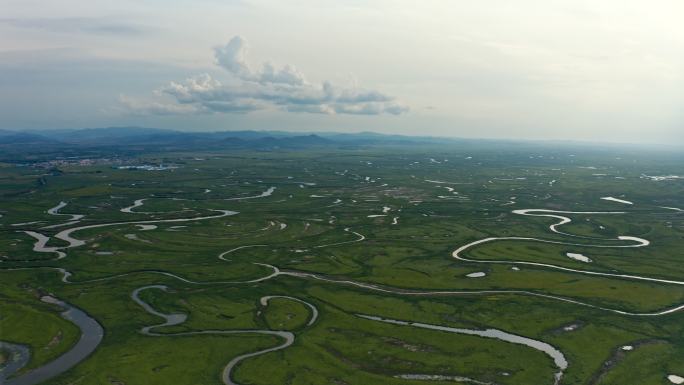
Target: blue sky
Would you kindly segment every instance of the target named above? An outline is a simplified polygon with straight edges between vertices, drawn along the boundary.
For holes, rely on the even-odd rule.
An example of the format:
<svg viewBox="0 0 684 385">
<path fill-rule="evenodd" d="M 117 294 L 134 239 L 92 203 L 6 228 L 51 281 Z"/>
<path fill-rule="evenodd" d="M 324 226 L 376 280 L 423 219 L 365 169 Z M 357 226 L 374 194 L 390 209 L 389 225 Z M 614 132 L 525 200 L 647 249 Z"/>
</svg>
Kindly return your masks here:
<svg viewBox="0 0 684 385">
<path fill-rule="evenodd" d="M 17 129 L 137 125 L 192 130 L 265 129 L 350 132 L 368 130 L 393 133 L 469 137 L 594 140 L 623 142 L 684 144 L 684 26 L 679 19 L 684 12 L 684 3 L 677 1 L 569 1 L 549 0 L 423 1 L 391 0 L 198 1 L 3 0 L 0 10 L 0 128 Z"/>
</svg>

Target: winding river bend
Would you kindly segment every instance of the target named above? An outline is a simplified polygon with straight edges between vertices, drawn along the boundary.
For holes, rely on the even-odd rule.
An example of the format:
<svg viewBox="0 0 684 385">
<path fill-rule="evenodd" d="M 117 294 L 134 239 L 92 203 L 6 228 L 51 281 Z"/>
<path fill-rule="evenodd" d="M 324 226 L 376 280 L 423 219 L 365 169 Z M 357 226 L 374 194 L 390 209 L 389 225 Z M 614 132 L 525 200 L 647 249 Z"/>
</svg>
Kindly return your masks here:
<svg viewBox="0 0 684 385">
<path fill-rule="evenodd" d="M 54 247 L 45 246 L 51 238 L 42 234 L 31 231 L 23 231 L 28 235 L 36 239 L 33 250 L 37 252 L 46 253 L 54 253 L 58 256 L 54 259 L 61 259 L 67 256 L 64 250 L 85 245 L 86 241 L 72 237 L 73 233 L 82 230 L 132 224 L 136 225 L 140 225 L 160 223 L 167 223 L 188 222 L 215 219 L 238 214 L 238 212 L 229 210 L 212 210 L 221 213 L 216 215 L 197 217 L 169 219 L 146 220 L 136 221 L 115 222 L 87 225 L 65 229 L 57 233 L 54 237 L 67 242 L 68 246 Z"/>
<path fill-rule="evenodd" d="M 58 204 L 58 205 L 54 207 L 47 210 L 47 213 L 50 215 L 66 216 L 70 216 L 70 221 L 77 221 L 85 217 L 85 215 L 79 214 L 72 214 L 60 213 L 59 211 L 63 208 L 69 203 L 62 201 Z"/>
<path fill-rule="evenodd" d="M 55 238 L 63 240 L 70 244 L 64 248 L 71 248 L 86 245 L 85 241 L 71 237 L 71 234 L 78 231 L 89 229 L 99 228 L 122 225 L 135 224 L 173 223 L 198 221 L 221 218 L 227 216 L 238 214 L 238 212 L 229 210 L 212 210 L 221 214 L 208 216 L 184 218 L 151 220 L 131 221 L 117 222 L 97 224 L 81 226 L 64 230 L 56 234 Z"/>
<path fill-rule="evenodd" d="M 34 385 L 43 382 L 60 374 L 66 371 L 82 361 L 94 351 L 103 339 L 104 331 L 101 325 L 94 319 L 80 309 L 58 299 L 50 296 L 43 296 L 41 301 L 59 306 L 64 310 L 61 314 L 62 317 L 78 326 L 81 332 L 81 336 L 78 342 L 68 351 L 54 360 L 42 366 L 4 382 L 5 385 Z"/>
<path fill-rule="evenodd" d="M 138 199 L 134 201 L 134 203 L 130 206 L 120 209 L 120 212 L 127 213 L 134 213 L 132 210 L 138 207 L 142 206 L 147 198 L 142 198 L 144 199 Z M 144 214 L 144 212 L 135 212 L 140 214 Z"/>
<path fill-rule="evenodd" d="M 228 198 L 222 200 L 228 201 L 241 200 L 252 199 L 256 199 L 271 196 L 276 189 L 276 187 L 269 187 L 267 190 L 257 195 L 252 196 L 238 197 Z"/>
<path fill-rule="evenodd" d="M 530 237 L 491 237 L 478 240 L 459 247 L 452 253 L 452 257 L 458 260 L 475 263 L 496 264 L 508 264 L 536 266 L 582 274 L 645 281 L 678 285 L 684 285 L 684 281 L 648 277 L 628 274 L 610 273 L 570 268 L 552 264 L 512 260 L 484 260 L 468 258 L 462 255 L 465 251 L 478 245 L 502 240 L 517 241 L 530 241 L 553 244 L 600 248 L 636 248 L 650 245 L 650 241 L 642 238 L 631 236 L 619 236 L 614 239 L 605 239 L 606 241 L 631 242 L 627 244 L 606 245 L 600 244 L 587 244 L 547 240 Z M 559 234 L 575 236 L 558 230 L 557 227 L 571 222 L 571 219 L 557 214 L 624 214 L 624 212 L 580 212 L 528 209 L 526 210 L 513 210 L 514 214 L 555 218 L 561 221 L 549 226 L 550 230 Z M 654 313 L 658 315 L 667 314 L 684 308 L 684 306 L 675 307 L 672 311 Z M 578 237 L 597 240 L 602 238 L 582 237 Z M 534 214 L 539 212 L 543 214 Z"/>
<path fill-rule="evenodd" d="M 555 365 L 559 370 L 554 376 L 555 379 L 554 384 L 558 384 L 560 381 L 564 372 L 568 368 L 568 363 L 563 353 L 548 343 L 517 335 L 496 329 L 489 329 L 481 330 L 449 327 L 415 322 L 403 321 L 361 314 L 356 316 L 364 319 L 398 325 L 439 331 L 459 334 L 479 336 L 480 337 L 496 339 L 507 342 L 517 344 L 521 344 L 542 352 L 549 356 L 553 360 Z"/>
<path fill-rule="evenodd" d="M 347 241 L 345 241 L 328 244 L 320 245 L 312 247 L 314 248 L 321 248 L 346 244 L 360 242 L 366 239 L 367 238 L 363 235 L 355 231 L 351 231 L 351 228 L 348 227 L 343 230 L 346 232 L 350 232 L 358 237 L 356 238 L 358 239 Z"/>
<path fill-rule="evenodd" d="M 160 317 L 164 319 L 163 323 L 141 328 L 140 332 L 145 335 L 158 337 L 171 336 L 212 335 L 249 334 L 256 334 L 276 336 L 281 338 L 283 342 L 276 346 L 237 356 L 227 363 L 222 372 L 222 380 L 225 385 L 240 385 L 232 379 L 232 373 L 235 367 L 241 362 L 249 358 L 284 349 L 292 345 L 295 340 L 295 334 L 289 331 L 267 330 L 236 329 L 232 330 L 204 330 L 188 332 L 174 333 L 157 333 L 150 330 L 157 328 L 182 324 L 186 320 L 187 316 L 181 313 L 169 314 L 161 313 L 138 297 L 140 292 L 145 290 L 154 289 L 168 291 L 168 287 L 164 285 L 149 285 L 134 290 L 131 295 L 131 298 L 150 314 Z M 260 302 L 261 306 L 266 307 L 270 299 L 277 298 L 283 298 L 293 300 L 304 304 L 311 310 L 311 316 L 306 326 L 311 326 L 316 320 L 318 316 L 318 311 L 315 306 L 303 300 L 294 297 L 277 295 L 261 297 Z"/>
<path fill-rule="evenodd" d="M 587 237 L 568 233 L 557 230 L 558 227 L 573 222 L 570 218 L 555 214 L 592 215 L 590 214 L 601 215 L 616 215 L 627 214 L 623 211 L 580 211 L 582 212 L 542 209 L 520 209 L 518 210 L 513 210 L 512 213 L 520 215 L 538 217 L 546 217 L 560 220 L 556 223 L 549 226 L 550 230 L 555 233 L 578 238 L 595 239 L 600 239 L 602 238 Z"/>
</svg>

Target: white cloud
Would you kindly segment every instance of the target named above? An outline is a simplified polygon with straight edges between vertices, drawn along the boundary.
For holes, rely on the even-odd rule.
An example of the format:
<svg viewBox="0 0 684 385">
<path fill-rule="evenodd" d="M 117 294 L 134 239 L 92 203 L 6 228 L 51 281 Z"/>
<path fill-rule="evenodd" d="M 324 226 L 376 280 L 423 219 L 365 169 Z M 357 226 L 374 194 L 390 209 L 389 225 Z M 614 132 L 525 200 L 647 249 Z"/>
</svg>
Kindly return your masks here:
<svg viewBox="0 0 684 385">
<path fill-rule="evenodd" d="M 306 83 L 303 74 L 294 67 L 286 64 L 283 68 L 276 69 L 272 63 L 268 62 L 263 63 L 260 71 L 253 71 L 248 64 L 246 60 L 248 46 L 246 40 L 240 36 L 235 36 L 224 46 L 214 47 L 214 54 L 217 64 L 225 69 L 238 78 L 247 81 L 255 81 L 261 83 L 276 83 L 294 85 L 302 85 Z"/>
<path fill-rule="evenodd" d="M 252 72 L 249 68 L 246 63 L 245 57 L 247 49 L 246 41 L 241 36 L 235 36 L 224 47 L 216 47 L 214 50 L 214 54 L 217 64 L 237 76 L 246 80 L 252 78 Z"/>
<path fill-rule="evenodd" d="M 241 36 L 235 36 L 225 46 L 215 47 L 214 52 L 216 64 L 227 71 L 231 76 L 230 82 L 224 83 L 205 73 L 187 79 L 181 82 L 172 82 L 156 91 L 157 96 L 170 96 L 180 108 L 175 109 L 159 102 L 143 104 L 124 103 L 125 106 L 138 112 L 145 111 L 153 114 L 157 111 L 166 114 L 175 111 L 179 113 L 212 113 L 245 112 L 273 108 L 291 112 L 329 114 L 343 114 L 366 115 L 392 114 L 397 115 L 408 111 L 408 107 L 398 102 L 392 97 L 377 91 L 357 87 L 345 88 L 334 85 L 327 81 L 320 84 L 310 83 L 298 69 L 288 64 L 278 69 L 270 62 L 264 62 L 259 70 L 253 70 L 247 61 L 247 43 Z"/>
</svg>

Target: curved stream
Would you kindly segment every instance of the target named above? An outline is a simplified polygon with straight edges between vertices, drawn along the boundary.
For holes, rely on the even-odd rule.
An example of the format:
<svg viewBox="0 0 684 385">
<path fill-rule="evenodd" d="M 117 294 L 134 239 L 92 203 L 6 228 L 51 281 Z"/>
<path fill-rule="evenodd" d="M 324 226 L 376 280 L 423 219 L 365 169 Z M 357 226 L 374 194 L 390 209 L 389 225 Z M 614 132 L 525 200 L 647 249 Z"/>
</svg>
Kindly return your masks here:
<svg viewBox="0 0 684 385">
<path fill-rule="evenodd" d="M 163 214 L 176 213 L 185 211 L 185 209 L 181 210 L 171 211 L 157 211 L 153 212 L 149 211 L 133 211 L 133 209 L 143 206 L 144 202 L 151 198 L 144 198 L 140 199 L 136 199 L 132 205 L 121 209 L 119 211 L 124 213 L 135 214 Z M 159 198 L 160 199 L 181 200 L 185 200 L 187 199 L 175 198 Z"/>
<path fill-rule="evenodd" d="M 47 210 L 48 215 L 70 216 L 71 216 L 70 221 L 77 221 L 83 218 L 86 215 L 78 214 L 72 214 L 60 213 L 59 211 L 63 208 L 69 203 L 62 201 L 58 204 L 58 205 L 54 207 Z"/>
<path fill-rule="evenodd" d="M 265 296 L 260 299 L 261 306 L 266 307 L 268 304 L 269 300 L 276 298 L 288 299 L 294 301 L 298 302 L 303 304 L 309 308 L 311 313 L 311 316 L 306 326 L 310 326 L 314 324 L 318 317 L 318 312 L 317 308 L 313 305 L 301 299 L 289 296 L 281 295 L 272 295 L 270 296 Z"/>
<path fill-rule="evenodd" d="M 360 242 L 366 239 L 367 238 L 363 235 L 357 232 L 353 231 L 348 227 L 343 230 L 346 232 L 350 232 L 358 237 L 357 239 L 349 241 L 345 241 L 328 244 L 320 245 L 312 247 L 314 248 L 321 248 L 340 245 L 353 243 Z"/>
<path fill-rule="evenodd" d="M 477 263 L 500 264 L 526 265 L 543 267 L 576 273 L 591 275 L 620 278 L 680 285 L 684 285 L 684 281 L 655 278 L 628 274 L 610 273 L 570 268 L 551 264 L 525 261 L 509 260 L 483 260 L 466 258 L 461 255 L 464 251 L 480 244 L 501 240 L 512 240 L 533 241 L 547 243 L 566 245 L 590 247 L 641 247 L 647 245 L 640 242 L 634 245 L 611 246 L 599 245 L 587 245 L 544 240 L 535 238 L 525 237 L 491 237 L 472 242 L 457 249 L 452 253 L 453 258 L 463 261 Z M 636 237 L 619 237 L 623 240 L 632 240 Z"/>
<path fill-rule="evenodd" d="M 238 212 L 229 210 L 211 210 L 222 213 L 218 215 L 186 218 L 166 219 L 145 220 L 137 221 L 132 221 L 116 222 L 97 224 L 88 225 L 71 228 L 61 231 L 54 236 L 55 238 L 63 240 L 69 243 L 69 245 L 63 248 L 69 248 L 81 246 L 87 243 L 84 241 L 71 237 L 71 234 L 78 231 L 89 229 L 107 227 L 120 225 L 135 224 L 171 223 L 197 221 L 211 219 L 215 219 L 227 216 L 238 214 Z"/>
<path fill-rule="evenodd" d="M 23 231 L 28 235 L 36 239 L 33 250 L 37 252 L 48 253 L 53 253 L 57 254 L 57 259 L 61 259 L 67 256 L 63 250 L 86 245 L 85 241 L 71 237 L 71 234 L 78 231 L 89 229 L 106 227 L 131 224 L 140 225 L 158 223 L 168 223 L 187 222 L 221 218 L 227 216 L 238 214 L 238 212 L 229 210 L 213 210 L 222 214 L 216 215 L 199 217 L 149 220 L 133 221 L 115 222 L 87 225 L 69 228 L 59 232 L 53 237 L 67 242 L 68 246 L 51 247 L 45 246 L 51 238 L 39 233 L 31 231 Z"/>
<path fill-rule="evenodd" d="M 555 375 L 555 380 L 554 384 L 558 384 L 564 372 L 568 368 L 568 363 L 563 353 L 551 345 L 544 342 L 521 336 L 496 329 L 489 329 L 481 330 L 449 327 L 415 322 L 402 321 L 367 315 L 357 314 L 358 317 L 370 320 L 399 325 L 447 332 L 460 334 L 480 336 L 480 337 L 496 339 L 507 342 L 517 344 L 522 344 L 542 352 L 551 357 L 555 365 L 560 370 Z"/>
<path fill-rule="evenodd" d="M 67 222 L 50 225 L 42 227 L 40 229 L 53 229 L 59 227 L 70 226 L 80 222 L 79 221 L 86 216 L 82 214 L 72 214 L 60 213 L 59 211 L 66 206 L 67 206 L 67 202 L 61 201 L 58 205 L 47 210 L 47 214 L 55 216 L 70 216 Z"/>
<path fill-rule="evenodd" d="M 631 236 L 619 236 L 609 241 L 631 241 L 636 243 L 624 245 L 608 245 L 586 244 L 547 240 L 529 237 L 490 237 L 471 242 L 458 248 L 452 253 L 452 257 L 458 260 L 475 263 L 502 264 L 507 264 L 537 266 L 570 272 L 591 275 L 637 280 L 679 285 L 684 285 L 684 281 L 648 277 L 628 274 L 610 273 L 570 268 L 551 264 L 525 261 L 509 260 L 485 260 L 473 259 L 462 256 L 463 252 L 478 245 L 501 240 L 508 240 L 531 241 L 554 244 L 586 247 L 605 248 L 631 248 L 644 247 L 650 245 L 650 241 L 642 238 Z M 513 213 L 524 215 L 550 217 L 561 220 L 557 223 L 548 226 L 552 231 L 561 234 L 575 236 L 573 235 L 558 231 L 557 227 L 564 224 L 570 223 L 571 219 L 563 216 L 548 214 L 530 214 L 530 212 L 534 212 L 576 214 L 620 214 L 624 212 L 579 212 L 529 209 L 530 210 L 514 210 Z"/>
<path fill-rule="evenodd" d="M 26 234 L 36 239 L 32 250 L 36 252 L 43 253 L 53 253 L 57 254 L 56 260 L 58 260 L 66 257 L 66 253 L 60 250 L 62 247 L 48 247 L 47 244 L 50 239 L 50 237 L 44 235 L 33 231 L 22 231 Z"/>
<path fill-rule="evenodd" d="M 168 287 L 164 285 L 150 285 L 135 289 L 130 296 L 135 302 L 142 306 L 144 310 L 151 314 L 165 319 L 164 323 L 143 327 L 140 331 L 141 333 L 150 336 L 177 336 L 217 334 L 221 335 L 234 334 L 257 334 L 277 336 L 284 340 L 283 344 L 253 352 L 240 355 L 232 359 L 224 368 L 222 372 L 222 381 L 227 385 L 240 385 L 233 381 L 231 375 L 234 368 L 242 361 L 249 358 L 284 349 L 292 345 L 295 340 L 295 334 L 288 331 L 258 330 L 204 330 L 188 332 L 172 333 L 156 333 L 151 331 L 151 329 L 167 326 L 172 326 L 181 324 L 186 321 L 187 316 L 181 313 L 169 314 L 165 314 L 157 311 L 151 306 L 139 298 L 139 293 L 144 290 L 155 289 L 167 291 Z M 268 301 L 273 298 L 284 298 L 296 301 L 305 304 L 312 312 L 312 316 L 306 326 L 310 326 L 316 321 L 318 314 L 317 308 L 310 303 L 294 297 L 274 295 L 262 297 L 259 302 L 264 307 L 268 305 Z"/>
<path fill-rule="evenodd" d="M 314 279 L 331 283 L 347 285 L 370 290 L 386 293 L 409 296 L 443 296 L 488 295 L 511 294 L 523 295 L 563 302 L 622 315 L 635 316 L 659 316 L 673 313 L 684 309 L 684 304 L 679 305 L 654 312 L 630 312 L 622 310 L 595 305 L 570 298 L 524 290 L 444 290 L 422 291 L 396 288 L 368 283 L 341 279 L 337 279 L 326 277 L 312 273 L 296 271 L 279 271 L 276 275 L 280 275 Z"/>
<path fill-rule="evenodd" d="M 254 245 L 246 245 L 237 247 L 221 253 L 222 254 L 219 254 L 218 258 L 225 261 L 231 261 L 227 259 L 226 260 L 225 256 L 239 250 L 247 248 L 258 247 L 265 247 L 269 245 L 261 244 L 256 244 Z"/>
<path fill-rule="evenodd" d="M 143 212 L 133 212 L 132 210 L 138 207 L 142 206 L 147 198 L 142 198 L 144 199 L 138 199 L 134 201 L 133 205 L 120 209 L 120 212 L 127 213 L 136 213 L 143 214 Z"/>
<path fill-rule="evenodd" d="M 62 317 L 78 326 L 81 332 L 81 336 L 79 340 L 71 349 L 54 360 L 42 366 L 4 382 L 5 385 L 33 385 L 43 382 L 60 374 L 71 368 L 86 358 L 95 350 L 102 340 L 104 333 L 102 326 L 94 319 L 80 309 L 58 299 L 50 296 L 43 296 L 41 301 L 59 306 L 65 310 L 61 314 Z"/>
<path fill-rule="evenodd" d="M 597 215 L 612 215 L 627 214 L 623 211 L 604 211 L 600 212 L 590 211 L 577 212 L 557 210 L 541 209 L 521 209 L 517 210 L 513 210 L 512 213 L 520 215 L 538 217 L 547 217 L 557 219 L 561 220 L 560 221 L 549 226 L 549 228 L 552 232 L 577 238 L 596 239 L 602 239 L 600 238 L 588 237 L 562 232 L 556 228 L 562 225 L 573 222 L 570 218 L 563 216 L 553 214 L 565 214 L 588 215 L 594 214 Z"/>
<path fill-rule="evenodd" d="M 256 199 L 271 196 L 276 189 L 276 187 L 269 187 L 268 189 L 260 194 L 252 196 L 240 197 L 226 198 L 222 200 L 228 201 L 239 200 L 252 199 Z"/>
</svg>

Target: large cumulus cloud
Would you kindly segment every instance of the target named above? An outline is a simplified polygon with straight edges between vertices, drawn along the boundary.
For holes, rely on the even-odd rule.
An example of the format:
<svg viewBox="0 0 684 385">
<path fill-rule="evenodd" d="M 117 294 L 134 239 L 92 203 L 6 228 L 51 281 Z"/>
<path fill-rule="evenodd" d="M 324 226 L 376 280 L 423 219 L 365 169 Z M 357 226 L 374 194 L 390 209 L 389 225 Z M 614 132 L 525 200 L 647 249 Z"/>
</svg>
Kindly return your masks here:
<svg viewBox="0 0 684 385">
<path fill-rule="evenodd" d="M 241 36 L 235 36 L 225 45 L 214 48 L 215 63 L 230 74 L 226 82 L 214 78 L 208 74 L 202 74 L 177 82 L 172 82 L 162 87 L 155 92 L 158 96 L 170 97 L 171 102 L 154 101 L 150 102 L 138 101 L 134 102 L 129 98 L 122 98 L 123 105 L 128 109 L 136 112 L 153 114 L 162 113 L 245 113 L 258 110 L 274 108 L 292 112 L 328 114 L 355 114 L 359 115 L 400 114 L 407 111 L 408 107 L 398 102 L 392 97 L 381 92 L 357 87 L 347 88 L 336 86 L 327 81 L 319 84 L 308 82 L 303 74 L 294 66 L 288 65 L 278 68 L 268 61 L 253 69 L 247 59 L 247 43 Z"/>
</svg>

